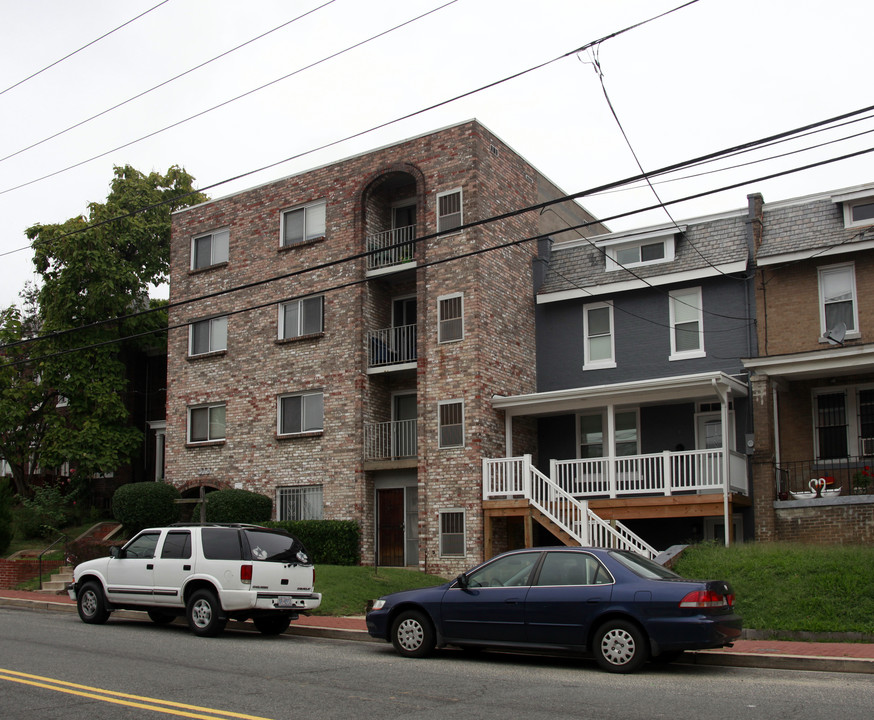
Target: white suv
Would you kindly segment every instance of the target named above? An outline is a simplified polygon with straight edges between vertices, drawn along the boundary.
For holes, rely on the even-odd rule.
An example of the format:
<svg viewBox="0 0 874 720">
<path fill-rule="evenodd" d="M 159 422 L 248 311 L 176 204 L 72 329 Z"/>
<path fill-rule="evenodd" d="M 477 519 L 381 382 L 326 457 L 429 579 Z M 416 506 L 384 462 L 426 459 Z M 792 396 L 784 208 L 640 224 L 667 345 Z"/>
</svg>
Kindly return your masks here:
<svg viewBox="0 0 874 720">
<path fill-rule="evenodd" d="M 110 556 L 85 562 L 75 567 L 73 582 L 68 585 L 69 596 L 76 601 L 80 618 L 86 623 L 104 623 L 112 611 L 118 609 L 146 610 L 153 621 L 162 625 L 184 614 L 192 631 L 201 637 L 220 634 L 229 619 L 245 620 L 251 618 L 259 631 L 268 635 L 280 634 L 302 613 L 320 606 L 321 595 L 314 592 L 314 568 L 302 544 L 285 531 L 250 525 L 180 525 L 169 527 L 145 529 L 122 547 L 111 547 Z"/>
</svg>

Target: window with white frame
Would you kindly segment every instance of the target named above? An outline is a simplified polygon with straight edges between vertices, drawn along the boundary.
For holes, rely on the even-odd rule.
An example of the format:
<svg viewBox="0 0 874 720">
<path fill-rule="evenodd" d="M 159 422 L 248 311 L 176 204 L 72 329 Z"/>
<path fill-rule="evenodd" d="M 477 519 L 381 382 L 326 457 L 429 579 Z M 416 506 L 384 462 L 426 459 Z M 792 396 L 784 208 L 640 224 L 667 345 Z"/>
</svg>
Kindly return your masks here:
<svg viewBox="0 0 874 720">
<path fill-rule="evenodd" d="M 464 335 L 463 312 L 463 294 L 458 293 L 438 298 L 438 342 L 443 343 L 462 340 Z"/>
<path fill-rule="evenodd" d="M 314 432 L 319 432 L 323 430 L 323 392 L 319 390 L 298 393 L 280 396 L 278 400 L 278 434 L 283 436 Z"/>
<path fill-rule="evenodd" d="M 606 257 L 606 271 L 613 271 L 625 268 L 667 262 L 674 260 L 675 254 L 675 238 L 673 234 L 657 236 L 650 235 L 632 239 L 620 239 L 606 241 L 604 248 Z"/>
<path fill-rule="evenodd" d="M 437 194 L 437 232 L 449 231 L 459 227 L 463 224 L 462 203 L 462 191 L 460 187 L 451 191 L 443 192 Z"/>
<path fill-rule="evenodd" d="M 870 196 L 844 202 L 844 223 L 846 228 L 861 227 L 874 225 L 874 196 Z"/>
<path fill-rule="evenodd" d="M 189 355 L 193 356 L 227 350 L 227 317 L 223 316 L 194 322 L 189 325 Z"/>
<path fill-rule="evenodd" d="M 227 262 L 229 258 L 229 230 L 225 229 L 194 237 L 192 241 L 191 256 L 191 269 L 196 270 Z"/>
<path fill-rule="evenodd" d="M 225 419 L 226 415 L 226 403 L 218 403 L 210 405 L 188 408 L 188 443 L 200 443 L 224 440 L 226 435 Z"/>
<path fill-rule="evenodd" d="M 440 510 L 439 515 L 439 534 L 440 556 L 445 557 L 463 557 L 465 553 L 465 514 L 463 510 Z"/>
<path fill-rule="evenodd" d="M 282 212 L 282 229 L 281 246 L 286 247 L 314 241 L 323 238 L 326 232 L 326 202 L 323 201 L 288 210 Z"/>
<path fill-rule="evenodd" d="M 684 359 L 705 356 L 704 343 L 702 293 L 700 287 L 669 291 L 669 301 L 671 352 L 670 360 Z"/>
<path fill-rule="evenodd" d="M 464 403 L 460 400 L 451 400 L 438 403 L 438 426 L 439 438 L 438 443 L 440 448 L 460 447 L 464 445 Z"/>
<path fill-rule="evenodd" d="M 613 324 L 613 307 L 611 303 L 586 304 L 583 309 L 584 323 L 584 369 L 591 369 L 615 367 Z"/>
<path fill-rule="evenodd" d="M 321 333 L 323 329 L 323 296 L 318 296 L 290 301 L 279 305 L 279 322 L 278 335 L 279 339 L 286 339 Z"/>
<path fill-rule="evenodd" d="M 309 485 L 294 487 L 277 487 L 277 520 L 284 521 L 323 520 L 323 485 Z"/>
<path fill-rule="evenodd" d="M 827 266 L 818 268 L 821 332 L 821 340 L 825 341 L 826 333 L 834 333 L 835 329 L 842 323 L 846 329 L 845 336 L 850 338 L 859 337 L 854 264 L 850 263 Z"/>
</svg>

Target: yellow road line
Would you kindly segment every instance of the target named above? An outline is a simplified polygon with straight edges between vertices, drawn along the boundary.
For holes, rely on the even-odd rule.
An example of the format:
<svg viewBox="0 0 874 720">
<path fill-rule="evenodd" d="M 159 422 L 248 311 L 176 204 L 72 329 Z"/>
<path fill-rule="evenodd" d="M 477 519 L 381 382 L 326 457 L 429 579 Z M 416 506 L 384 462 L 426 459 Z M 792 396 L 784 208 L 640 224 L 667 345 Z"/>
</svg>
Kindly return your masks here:
<svg viewBox="0 0 874 720">
<path fill-rule="evenodd" d="M 202 720 L 216 720 L 222 718 L 238 718 L 242 720 L 271 720 L 263 717 L 226 711 L 113 691 L 36 675 L 0 668 L 0 679 L 99 700 L 116 704 Z"/>
</svg>

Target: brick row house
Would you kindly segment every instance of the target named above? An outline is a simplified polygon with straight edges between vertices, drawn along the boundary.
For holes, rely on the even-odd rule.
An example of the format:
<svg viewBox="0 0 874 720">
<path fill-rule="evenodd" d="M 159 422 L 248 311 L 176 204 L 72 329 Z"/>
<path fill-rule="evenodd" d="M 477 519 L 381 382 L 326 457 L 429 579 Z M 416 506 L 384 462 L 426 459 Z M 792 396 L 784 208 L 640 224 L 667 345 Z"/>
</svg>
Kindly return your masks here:
<svg viewBox="0 0 874 720">
<path fill-rule="evenodd" d="M 165 453 L 166 480 L 191 496 L 206 488 L 240 487 L 273 497 L 276 519 L 352 519 L 360 522 L 364 564 L 417 567 L 432 573 L 452 573 L 483 557 L 482 459 L 504 453 L 504 413 L 492 405 L 491 397 L 536 391 L 532 275 L 538 239 L 568 225 L 594 224 L 592 232 L 604 231 L 579 204 L 563 202 L 547 213 L 531 212 L 472 227 L 463 226 L 563 195 L 552 183 L 481 124 L 470 121 L 177 212 L 173 218 Z M 533 241 L 486 252 L 488 248 L 527 238 Z"/>
<path fill-rule="evenodd" d="M 756 433 L 752 470 L 755 505 L 755 538 L 761 540 L 855 543 L 874 543 L 874 300 L 874 184 L 767 205 L 759 195 L 750 196 L 750 213 L 754 220 L 757 263 L 756 294 L 759 355 L 743 360 L 750 373 Z"/>
<path fill-rule="evenodd" d="M 518 523 L 539 520 L 526 529 L 534 542 L 551 541 L 541 528 L 544 501 L 530 488 L 544 487 L 564 505 L 574 502 L 601 519 L 622 522 L 653 550 L 702 539 L 863 543 L 874 541 L 874 344 L 870 343 L 874 305 L 874 185 L 765 205 L 760 194 L 749 195 L 747 209 L 658 227 L 543 244 L 536 299 L 537 393 L 493 398 L 493 405 L 507 414 L 508 433 L 516 422 L 536 423 L 536 442 L 524 446 L 508 441 L 505 460 L 495 460 L 485 479 L 485 518 L 496 543 Z M 591 533 L 571 534 L 574 541 L 591 542 Z"/>
</svg>

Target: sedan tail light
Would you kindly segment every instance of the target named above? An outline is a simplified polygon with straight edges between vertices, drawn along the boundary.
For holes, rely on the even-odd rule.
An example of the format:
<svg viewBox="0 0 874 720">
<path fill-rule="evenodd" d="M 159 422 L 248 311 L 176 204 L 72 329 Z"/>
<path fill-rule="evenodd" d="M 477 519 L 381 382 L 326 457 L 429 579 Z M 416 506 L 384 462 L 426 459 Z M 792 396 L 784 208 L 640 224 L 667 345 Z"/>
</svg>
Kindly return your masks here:
<svg viewBox="0 0 874 720">
<path fill-rule="evenodd" d="M 690 592 L 680 601 L 679 606 L 683 608 L 719 608 L 733 606 L 734 595 L 723 595 L 711 590 L 698 590 Z"/>
<path fill-rule="evenodd" d="M 251 584 L 252 579 L 253 567 L 250 563 L 241 565 L 240 579 L 243 584 Z"/>
</svg>

